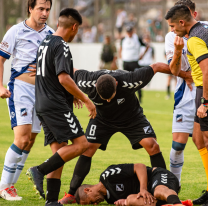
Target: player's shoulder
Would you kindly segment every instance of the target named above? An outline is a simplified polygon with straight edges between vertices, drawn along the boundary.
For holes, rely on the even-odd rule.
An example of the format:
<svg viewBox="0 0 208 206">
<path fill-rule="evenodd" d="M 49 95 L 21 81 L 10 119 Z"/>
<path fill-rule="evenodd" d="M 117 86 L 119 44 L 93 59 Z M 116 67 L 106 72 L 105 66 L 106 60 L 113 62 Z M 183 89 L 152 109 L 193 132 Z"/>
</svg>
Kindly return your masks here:
<svg viewBox="0 0 208 206">
<path fill-rule="evenodd" d="M 174 39 L 176 35 L 174 32 L 168 32 L 165 37 L 165 41 L 174 41 Z"/>
<path fill-rule="evenodd" d="M 46 24 L 45 29 L 49 35 L 55 33 L 55 32 L 52 28 L 47 25 Z"/>
<path fill-rule="evenodd" d="M 23 22 L 20 22 L 20 23 L 13 25 L 8 31 L 8 32 L 12 32 L 14 36 L 14 33 L 18 32 L 19 30 L 23 30 L 25 28 Z"/>
</svg>

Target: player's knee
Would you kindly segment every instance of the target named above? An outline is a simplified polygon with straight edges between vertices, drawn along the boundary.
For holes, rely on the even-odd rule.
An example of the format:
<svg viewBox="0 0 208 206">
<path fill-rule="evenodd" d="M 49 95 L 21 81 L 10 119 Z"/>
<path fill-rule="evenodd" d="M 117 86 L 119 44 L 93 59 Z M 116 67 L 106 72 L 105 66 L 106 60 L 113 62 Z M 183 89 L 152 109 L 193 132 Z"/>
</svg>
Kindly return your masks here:
<svg viewBox="0 0 208 206">
<path fill-rule="evenodd" d="M 151 154 L 152 155 L 156 154 L 160 152 L 160 148 L 158 143 L 155 141 L 150 145 L 150 150 L 149 150 Z"/>
<path fill-rule="evenodd" d="M 181 143 L 174 141 L 172 143 L 172 147 L 175 151 L 179 151 L 182 152 L 185 148 L 186 144 Z"/>
<path fill-rule="evenodd" d="M 87 140 L 83 140 L 77 147 L 77 152 L 80 154 L 84 153 L 88 148 L 89 146 L 89 144 Z"/>
</svg>

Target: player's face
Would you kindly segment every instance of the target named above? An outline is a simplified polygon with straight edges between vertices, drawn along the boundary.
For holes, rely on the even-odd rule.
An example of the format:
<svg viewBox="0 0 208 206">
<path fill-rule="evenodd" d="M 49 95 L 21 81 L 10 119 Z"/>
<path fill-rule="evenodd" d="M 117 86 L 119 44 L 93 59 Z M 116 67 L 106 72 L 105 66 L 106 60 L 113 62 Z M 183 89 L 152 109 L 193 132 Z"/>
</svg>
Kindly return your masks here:
<svg viewBox="0 0 208 206">
<path fill-rule="evenodd" d="M 33 9 L 31 8 L 29 9 L 31 14 L 31 18 L 38 24 L 45 24 L 45 23 L 47 20 L 50 13 L 50 8 L 51 6 L 50 1 L 42 0 L 38 0 L 36 1 L 36 5 Z"/>
<path fill-rule="evenodd" d="M 167 21 L 170 27 L 172 32 L 174 32 L 177 36 L 182 37 L 186 35 L 187 33 L 184 26 L 184 21 L 181 20 L 177 22 L 172 22 L 171 19 L 168 19 Z"/>
</svg>

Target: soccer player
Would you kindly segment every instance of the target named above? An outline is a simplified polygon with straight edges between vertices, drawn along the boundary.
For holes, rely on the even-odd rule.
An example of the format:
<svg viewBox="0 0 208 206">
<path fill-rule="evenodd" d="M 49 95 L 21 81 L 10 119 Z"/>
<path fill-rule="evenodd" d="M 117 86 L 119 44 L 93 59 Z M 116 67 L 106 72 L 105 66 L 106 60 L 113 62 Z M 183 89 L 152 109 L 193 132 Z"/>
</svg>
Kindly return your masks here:
<svg viewBox="0 0 208 206">
<path fill-rule="evenodd" d="M 74 76 L 74 80 L 81 90 L 88 95 L 89 98 L 93 101 L 96 106 L 97 112 L 96 118 L 89 121 L 86 131 L 86 136 L 89 143 L 89 149 L 80 156 L 75 168 L 72 180 L 71 180 L 69 192 L 59 201 L 64 204 L 74 200 L 74 195 L 77 189 L 82 183 L 84 179 L 90 170 L 91 164 L 91 160 L 98 148 L 106 151 L 106 149 L 108 142 L 113 134 L 120 132 L 124 134 L 129 140 L 133 149 L 144 148 L 150 156 L 150 159 L 152 167 L 159 167 L 166 168 L 165 162 L 156 139 L 156 136 L 151 125 L 145 116 L 137 98 L 134 92 L 148 84 L 156 72 L 170 73 L 169 65 L 162 63 L 157 63 L 150 66 L 141 68 L 133 72 L 129 72 L 122 70 L 111 71 L 107 70 L 103 70 L 94 72 L 90 72 L 85 70 L 77 70 Z M 187 75 L 188 73 L 181 71 L 180 74 Z"/>
<path fill-rule="evenodd" d="M 170 154 L 170 171 L 179 179 L 179 183 L 181 183 L 181 174 L 184 161 L 184 150 L 190 134 L 192 135 L 194 123 L 195 110 L 195 104 L 196 88 L 193 82 L 191 85 L 187 85 L 185 81 L 181 78 L 177 76 L 177 83 L 174 97 L 175 101 L 174 108 L 172 128 L 173 139 L 172 146 Z M 165 47 L 167 60 L 171 71 L 176 77 L 181 69 L 183 71 L 188 71 L 191 69 L 186 55 L 187 47 L 187 40 L 188 36 L 182 37 L 177 37 L 175 33 L 171 31 L 166 35 L 165 40 Z M 193 17 L 196 18 L 197 12 L 195 12 L 195 3 L 189 0 L 180 0 L 175 3 L 175 5 L 183 4 L 189 7 Z"/>
<path fill-rule="evenodd" d="M 98 184 L 94 185 L 83 185 L 79 187 L 75 195 L 77 203 L 84 205 L 89 204 L 97 204 L 106 200 L 108 204 L 123 205 L 129 205 L 133 206 L 140 205 L 146 205 L 151 206 L 166 204 L 178 204 L 182 205 L 177 194 L 179 190 L 179 182 L 176 176 L 169 171 L 163 168 L 155 167 L 151 168 L 146 166 L 143 164 L 119 164 L 117 165 L 112 165 L 102 172 L 100 176 L 100 180 Z"/>
<path fill-rule="evenodd" d="M 2 173 L 0 187 L 0 196 L 7 200 L 21 200 L 22 198 L 17 195 L 14 185 L 17 181 L 24 166 L 26 160 L 35 140 L 36 135 L 41 131 L 40 121 L 39 121 L 34 108 L 35 100 L 35 73 L 30 73 L 35 69 L 36 55 L 39 44 L 48 34 L 52 34 L 54 31 L 45 23 L 49 15 L 52 4 L 52 0 L 28 0 L 27 6 L 27 10 L 29 18 L 26 20 L 10 28 L 5 35 L 0 45 L 0 98 L 7 98 L 7 103 L 8 105 L 11 123 L 11 127 L 14 132 L 14 141 L 8 150 L 5 157 L 4 166 Z M 12 54 L 14 58 L 12 62 L 11 75 L 7 90 L 3 85 L 3 77 L 4 63 Z"/>
<path fill-rule="evenodd" d="M 38 116 L 43 126 L 45 137 L 45 146 L 49 144 L 54 155 L 40 165 L 32 168 L 28 169 L 27 174 L 31 179 L 37 190 L 44 199 L 45 195 L 43 189 L 43 179 L 46 174 L 47 176 L 47 194 L 46 205 L 54 206 L 62 205 L 57 202 L 61 184 L 60 178 L 61 176 L 63 165 L 68 161 L 82 154 L 88 147 L 88 143 L 81 126 L 73 111 L 73 95 L 75 103 L 79 103 L 80 99 L 86 106 L 90 113 L 90 117 L 95 118 L 96 114 L 96 109 L 94 104 L 90 100 L 77 86 L 73 80 L 73 62 L 71 53 L 68 44 L 65 42 L 71 42 L 78 31 L 79 26 L 82 24 L 82 18 L 76 9 L 66 8 L 60 12 L 57 31 L 52 35 L 47 36 L 44 41 L 40 44 L 37 55 L 37 67 L 35 89 L 36 100 L 35 107 Z M 73 143 L 68 146 L 68 139 Z"/>
<path fill-rule="evenodd" d="M 193 133 L 195 138 L 193 140 L 197 147 L 201 155 L 206 173 L 207 179 L 208 181 L 208 153 L 207 149 L 208 141 L 208 119 L 207 115 L 208 103 L 208 84 L 207 80 L 208 76 L 207 69 L 208 71 L 208 48 L 207 50 L 208 42 L 208 34 L 207 36 L 208 29 L 208 25 L 196 21 L 191 14 L 189 8 L 184 5 L 176 5 L 169 10 L 165 17 L 171 29 L 177 36 L 182 37 L 188 34 L 189 38 L 187 42 L 187 55 L 189 63 L 191 67 L 193 80 L 197 88 L 196 91 L 196 97 L 195 101 L 196 107 L 196 113 L 194 121 L 194 129 Z M 204 194 L 199 198 L 193 201 L 194 204 L 208 204 L 208 187 Z M 199 126 L 202 132 L 203 138 L 200 137 Z"/>
</svg>

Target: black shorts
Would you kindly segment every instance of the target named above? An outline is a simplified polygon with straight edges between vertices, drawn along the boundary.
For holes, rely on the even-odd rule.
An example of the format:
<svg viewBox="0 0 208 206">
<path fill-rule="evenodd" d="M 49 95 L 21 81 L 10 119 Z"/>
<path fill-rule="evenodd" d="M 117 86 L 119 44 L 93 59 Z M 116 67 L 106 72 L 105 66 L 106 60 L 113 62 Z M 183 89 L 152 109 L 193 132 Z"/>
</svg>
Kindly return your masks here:
<svg viewBox="0 0 208 206">
<path fill-rule="evenodd" d="M 154 191 L 157 186 L 162 185 L 163 185 L 173 190 L 178 194 L 179 190 L 179 182 L 177 177 L 171 172 L 163 168 L 158 167 L 153 171 L 151 176 L 150 185 L 147 187 L 149 188 L 148 191 L 150 191 L 152 195 L 154 195 Z"/>
<path fill-rule="evenodd" d="M 199 118 L 197 115 L 197 109 L 200 107 L 201 103 L 201 98 L 203 95 L 203 87 L 197 87 L 196 92 L 195 105 L 196 103 L 196 112 L 195 116 L 194 121 L 200 124 L 200 127 L 201 131 L 208 131 L 208 116 L 204 118 Z"/>
<path fill-rule="evenodd" d="M 68 140 L 71 140 L 84 135 L 84 132 L 77 118 L 71 110 L 65 112 L 53 113 L 41 116 L 39 114 L 38 117 L 42 124 L 44 132 L 45 137 L 45 141 L 44 146 L 45 146 L 52 143 L 53 142 L 58 142 L 59 144 L 63 142 L 68 142 Z"/>
<path fill-rule="evenodd" d="M 133 121 L 127 124 L 125 124 L 125 127 L 119 127 L 112 124 L 108 124 L 103 122 L 99 119 L 97 117 L 94 119 L 90 119 L 86 130 L 86 134 L 85 134 L 88 141 L 88 142 L 93 143 L 97 143 L 101 144 L 100 148 L 98 149 L 105 150 L 106 150 L 107 145 L 112 135 L 118 132 L 120 132 L 124 134 L 129 140 L 131 144 L 133 149 L 139 149 L 143 147 L 138 143 L 142 140 L 142 139 L 151 137 L 156 138 L 155 132 L 149 122 L 143 114 L 142 112 L 137 114 Z"/>
<path fill-rule="evenodd" d="M 126 62 L 124 60 L 123 65 L 124 70 L 132 72 L 136 69 L 140 68 L 139 63 L 138 65 L 138 61 Z"/>
</svg>

